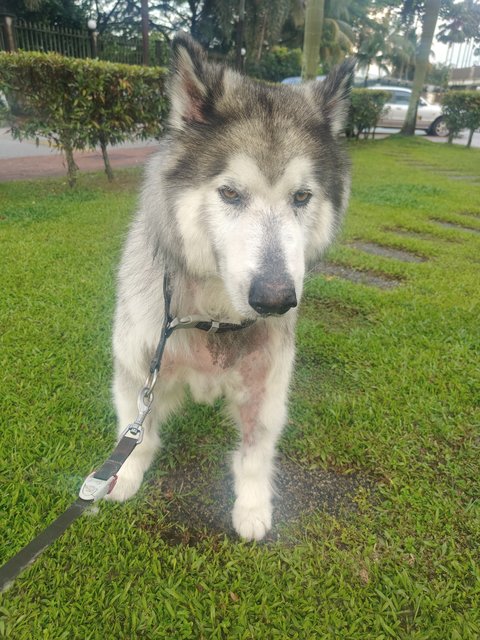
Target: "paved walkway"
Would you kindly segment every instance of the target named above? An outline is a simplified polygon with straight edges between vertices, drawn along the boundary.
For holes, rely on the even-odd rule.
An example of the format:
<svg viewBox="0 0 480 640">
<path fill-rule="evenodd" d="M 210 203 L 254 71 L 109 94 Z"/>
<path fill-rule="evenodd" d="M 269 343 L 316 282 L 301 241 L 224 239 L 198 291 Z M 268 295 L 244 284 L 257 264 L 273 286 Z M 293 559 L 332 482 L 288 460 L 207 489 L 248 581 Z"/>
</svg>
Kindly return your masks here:
<svg viewBox="0 0 480 640">
<path fill-rule="evenodd" d="M 28 141 L 20 142 L 12 139 L 7 129 L 0 127 L 0 182 L 33 179 L 49 176 L 66 176 L 66 167 L 64 158 L 60 152 L 49 147 L 45 141 L 40 141 L 38 147 L 34 142 Z M 158 144 L 154 139 L 143 142 L 126 144 L 108 148 L 111 165 L 114 170 L 123 167 L 142 166 L 150 155 L 156 151 Z M 104 171 L 103 159 L 100 150 L 79 152 L 73 154 L 80 171 Z M 395 130 L 377 130 L 377 138 L 385 137 Z M 474 135 L 473 146 L 480 147 L 480 132 Z M 453 141 L 459 144 L 466 144 L 465 131 L 463 136 Z M 427 137 L 433 142 L 446 142 L 446 138 Z"/>
<path fill-rule="evenodd" d="M 0 182 L 34 179 L 42 177 L 66 176 L 67 172 L 63 156 L 57 152 L 49 155 L 35 156 L 28 156 L 17 158 L 0 159 Z M 112 148 L 109 152 L 110 163 L 113 170 L 123 167 L 141 166 L 150 155 L 155 151 L 154 145 L 146 147 L 138 148 Z M 80 171 L 103 171 L 104 165 L 101 152 L 95 151 L 91 152 L 81 152 L 73 154 Z"/>
<path fill-rule="evenodd" d="M 64 157 L 60 152 L 49 147 L 45 141 L 40 141 L 38 147 L 33 141 L 24 141 L 20 142 L 12 139 L 7 129 L 2 128 L 0 132 L 0 182 L 31 179 L 48 176 L 66 176 L 67 171 Z M 109 156 L 111 165 L 114 170 L 122 167 L 141 166 L 150 155 L 157 150 L 157 142 L 149 141 L 127 144 L 109 148 Z M 80 171 L 101 171 L 105 169 L 100 149 L 95 151 L 75 152 L 74 157 Z"/>
</svg>

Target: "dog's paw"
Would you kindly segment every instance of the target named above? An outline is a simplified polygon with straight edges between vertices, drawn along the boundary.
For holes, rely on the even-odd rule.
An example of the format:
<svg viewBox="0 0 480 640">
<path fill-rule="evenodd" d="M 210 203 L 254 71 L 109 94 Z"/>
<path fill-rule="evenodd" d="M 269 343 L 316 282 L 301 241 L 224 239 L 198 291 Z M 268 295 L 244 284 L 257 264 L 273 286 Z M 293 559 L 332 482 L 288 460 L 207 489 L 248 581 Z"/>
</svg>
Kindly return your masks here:
<svg viewBox="0 0 480 640">
<path fill-rule="evenodd" d="M 254 508 L 251 508 L 244 505 L 239 505 L 238 500 L 234 507 L 232 515 L 232 519 L 235 530 L 239 536 L 248 541 L 255 540 L 261 540 L 271 528 L 271 520 L 272 510 L 269 504 Z"/>
<path fill-rule="evenodd" d="M 109 500 L 121 502 L 125 501 L 132 497 L 139 489 L 143 479 L 143 473 L 137 464 L 131 463 L 128 460 L 119 471 L 116 483 L 113 489 L 105 498 Z"/>
</svg>

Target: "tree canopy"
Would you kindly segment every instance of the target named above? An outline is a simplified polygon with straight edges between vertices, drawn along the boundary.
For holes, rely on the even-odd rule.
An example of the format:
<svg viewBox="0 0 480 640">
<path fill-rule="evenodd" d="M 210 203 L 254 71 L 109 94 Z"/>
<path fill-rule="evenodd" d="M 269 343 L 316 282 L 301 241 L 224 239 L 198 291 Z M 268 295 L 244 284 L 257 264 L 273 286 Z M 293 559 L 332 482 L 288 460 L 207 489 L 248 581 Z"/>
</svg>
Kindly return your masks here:
<svg viewBox="0 0 480 640">
<path fill-rule="evenodd" d="M 233 61 L 244 50 L 248 68 L 260 69 L 262 59 L 276 47 L 294 50 L 304 47 L 305 15 L 309 4 L 301 0 L 148 0 L 150 34 L 158 32 L 167 40 L 178 30 L 187 30 L 212 52 Z M 321 0 L 323 21 L 317 40 L 319 64 L 317 71 L 323 74 L 346 56 L 355 54 L 367 74 L 373 63 L 398 78 L 412 80 L 420 42 L 421 28 L 428 2 L 421 0 Z M 132 35 L 141 33 L 141 0 L 0 0 L 0 13 L 11 13 L 32 22 L 42 22 L 74 28 L 85 28 L 88 18 L 95 18 L 98 32 Z M 480 0 L 440 0 L 438 40 L 447 43 L 470 42 L 480 44 Z M 246 20 L 238 19 L 243 10 Z"/>
<path fill-rule="evenodd" d="M 89 0 L 79 2 L 78 0 L 0 0 L 0 14 L 6 14 L 11 15 L 29 22 L 39 22 L 71 28 L 78 29 L 86 28 L 86 24 L 89 16 Z"/>
</svg>

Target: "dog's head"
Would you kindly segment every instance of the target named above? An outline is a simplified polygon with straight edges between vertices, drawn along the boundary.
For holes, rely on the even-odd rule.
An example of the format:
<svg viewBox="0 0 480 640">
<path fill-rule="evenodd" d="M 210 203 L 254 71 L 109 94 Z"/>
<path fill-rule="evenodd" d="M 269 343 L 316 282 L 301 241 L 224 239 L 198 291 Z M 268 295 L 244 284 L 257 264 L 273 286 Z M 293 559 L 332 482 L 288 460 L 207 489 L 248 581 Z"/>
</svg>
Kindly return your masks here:
<svg viewBox="0 0 480 640">
<path fill-rule="evenodd" d="M 170 81 L 170 154 L 165 174 L 164 198 L 170 215 L 168 232 L 164 225 L 165 250 L 188 272 L 200 277 L 216 274 L 222 278 L 233 306 L 243 317 L 284 313 L 296 306 L 301 294 L 305 267 L 314 262 L 332 239 L 339 219 L 346 206 L 350 181 L 348 160 L 338 141 L 338 135 L 344 127 L 349 107 L 349 93 L 354 64 L 348 61 L 330 73 L 325 81 L 296 86 L 271 86 L 253 81 L 228 68 L 208 62 L 202 48 L 186 34 L 174 39 L 172 71 Z"/>
</svg>

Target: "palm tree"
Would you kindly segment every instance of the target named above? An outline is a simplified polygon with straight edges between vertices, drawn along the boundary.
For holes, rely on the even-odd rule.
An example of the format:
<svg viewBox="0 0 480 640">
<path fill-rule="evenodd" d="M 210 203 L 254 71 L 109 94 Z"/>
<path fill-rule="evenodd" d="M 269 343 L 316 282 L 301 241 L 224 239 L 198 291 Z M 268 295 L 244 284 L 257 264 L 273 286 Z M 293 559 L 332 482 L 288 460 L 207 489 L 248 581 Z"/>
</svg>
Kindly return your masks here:
<svg viewBox="0 0 480 640">
<path fill-rule="evenodd" d="M 342 20 L 332 19 L 325 14 L 324 23 L 320 48 L 320 57 L 322 61 L 322 65 L 327 69 L 342 60 L 354 47 L 356 38 L 352 27 L 347 23 Z"/>
<path fill-rule="evenodd" d="M 317 75 L 320 53 L 320 45 L 322 36 L 324 16 L 324 0 L 309 0 L 306 8 L 305 17 L 304 40 L 303 58 L 302 79 L 305 80 L 315 79 Z"/>
<path fill-rule="evenodd" d="M 415 61 L 416 41 L 415 32 L 403 35 L 397 32 L 393 32 L 388 39 L 388 44 L 387 57 L 392 66 L 392 75 L 402 79 L 408 79 L 410 70 L 413 70 L 415 66 Z"/>
<path fill-rule="evenodd" d="M 376 23 L 376 28 L 369 27 L 360 33 L 359 38 L 358 50 L 356 55 L 359 68 L 364 68 L 366 71 L 363 85 L 367 86 L 369 71 L 372 64 L 376 64 L 378 67 L 385 68 L 384 63 L 386 44 L 386 31 L 384 25 Z"/>
<path fill-rule="evenodd" d="M 420 44 L 417 56 L 411 96 L 406 118 L 403 126 L 401 130 L 401 135 L 414 135 L 417 111 L 419 98 L 422 91 L 426 76 L 432 42 L 441 4 L 441 0 L 425 0 L 424 14 Z"/>
</svg>

